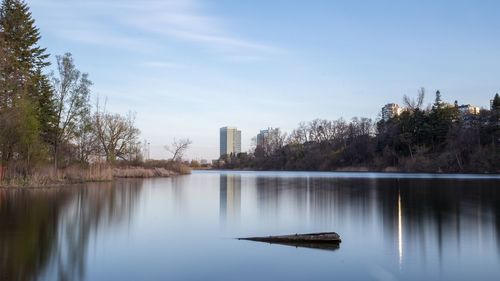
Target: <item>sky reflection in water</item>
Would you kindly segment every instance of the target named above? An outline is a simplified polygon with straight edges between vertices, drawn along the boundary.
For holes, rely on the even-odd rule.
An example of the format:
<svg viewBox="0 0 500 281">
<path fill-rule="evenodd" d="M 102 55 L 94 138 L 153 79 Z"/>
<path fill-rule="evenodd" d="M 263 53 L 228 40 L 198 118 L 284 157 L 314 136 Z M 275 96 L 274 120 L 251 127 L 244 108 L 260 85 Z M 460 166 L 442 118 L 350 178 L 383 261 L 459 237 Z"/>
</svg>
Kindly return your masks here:
<svg viewBox="0 0 500 281">
<path fill-rule="evenodd" d="M 491 177 L 467 176 L 452 179 L 448 176 L 418 176 L 390 174 L 376 175 L 319 173 L 197 172 L 192 175 L 169 179 L 134 180 L 52 189 L 0 190 L 0 277 L 6 280 L 223 280 L 274 280 L 278 279 L 301 280 L 361 279 L 370 280 L 497 280 L 500 276 L 500 181 Z M 343 241 L 338 250 L 330 251 L 234 240 L 238 237 L 332 231 L 340 233 Z"/>
</svg>

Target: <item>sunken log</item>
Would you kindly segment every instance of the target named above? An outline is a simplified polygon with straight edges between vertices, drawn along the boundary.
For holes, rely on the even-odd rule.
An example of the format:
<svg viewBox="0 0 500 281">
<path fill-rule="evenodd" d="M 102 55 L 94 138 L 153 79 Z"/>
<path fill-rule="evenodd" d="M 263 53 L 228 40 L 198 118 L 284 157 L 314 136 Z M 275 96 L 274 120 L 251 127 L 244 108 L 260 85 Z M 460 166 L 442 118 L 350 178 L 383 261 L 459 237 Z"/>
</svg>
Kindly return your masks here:
<svg viewBox="0 0 500 281">
<path fill-rule="evenodd" d="M 338 245 L 341 241 L 340 237 L 337 233 L 333 232 L 325 232 L 321 233 L 297 234 L 288 235 L 274 236 L 258 237 L 238 238 L 238 240 L 246 240 L 264 242 L 280 244 L 302 245 L 311 244 L 336 244 Z"/>
</svg>

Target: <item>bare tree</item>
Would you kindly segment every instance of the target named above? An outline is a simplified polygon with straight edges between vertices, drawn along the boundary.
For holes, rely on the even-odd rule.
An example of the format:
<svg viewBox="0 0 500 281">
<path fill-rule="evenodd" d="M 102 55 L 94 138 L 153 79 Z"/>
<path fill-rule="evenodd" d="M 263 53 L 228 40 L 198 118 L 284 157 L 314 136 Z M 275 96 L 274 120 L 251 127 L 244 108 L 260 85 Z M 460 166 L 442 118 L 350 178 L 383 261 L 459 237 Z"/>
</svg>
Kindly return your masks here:
<svg viewBox="0 0 500 281">
<path fill-rule="evenodd" d="M 307 142 L 310 141 L 310 137 L 309 132 L 307 125 L 303 122 L 300 122 L 298 128 L 294 129 L 287 139 L 287 143 L 290 144 L 302 144 Z"/>
<path fill-rule="evenodd" d="M 321 119 L 317 119 L 310 121 L 308 125 L 310 138 L 314 141 L 320 143 L 327 141 L 329 138 L 329 132 L 331 132 L 331 124 L 332 123 L 327 120 Z"/>
<path fill-rule="evenodd" d="M 408 97 L 407 95 L 404 95 L 403 100 L 404 105 L 411 111 L 420 110 L 422 107 L 424 101 L 425 95 L 425 88 L 421 87 L 418 91 L 418 95 L 416 99 Z"/>
<path fill-rule="evenodd" d="M 172 154 L 172 156 L 171 160 L 174 161 L 181 161 L 186 151 L 192 143 L 190 139 L 186 138 L 187 139 L 182 139 L 176 140 L 175 138 L 173 142 L 169 147 L 168 145 L 164 147 L 166 150 Z"/>
<path fill-rule="evenodd" d="M 262 142 L 257 145 L 255 151 L 255 155 L 260 156 L 269 157 L 275 152 L 281 149 L 285 144 L 287 138 L 287 134 L 282 132 L 279 128 L 270 128 L 267 134 L 262 141 Z"/>
<path fill-rule="evenodd" d="M 91 161 L 91 157 L 97 155 L 99 151 L 99 144 L 96 133 L 94 128 L 91 116 L 87 116 L 79 123 L 75 134 L 75 138 L 74 142 L 75 144 L 77 157 L 80 162 L 87 164 Z"/>
<path fill-rule="evenodd" d="M 94 116 L 93 124 L 98 143 L 99 143 L 99 150 L 108 163 L 114 163 L 117 158 L 125 160 L 130 159 L 130 155 L 137 154 L 139 144 L 138 139 L 140 131 L 135 126 L 135 114 L 129 113 L 125 116 L 106 112 L 105 109 L 101 112 L 98 105 L 97 110 Z"/>
<path fill-rule="evenodd" d="M 332 122 L 335 129 L 335 132 L 333 140 L 336 142 L 341 143 L 344 149 L 347 147 L 347 143 L 349 126 L 347 122 L 342 118 L 339 119 Z"/>
<path fill-rule="evenodd" d="M 58 76 L 52 75 L 52 79 L 55 97 L 56 113 L 56 132 L 53 139 L 54 155 L 54 167 L 57 168 L 58 151 L 61 144 L 70 141 L 75 135 L 80 121 L 90 114 L 90 107 L 89 103 L 90 87 L 92 83 L 88 78 L 88 74 L 82 73 L 76 69 L 72 56 L 69 52 L 62 56 L 56 56 L 58 69 Z"/>
</svg>

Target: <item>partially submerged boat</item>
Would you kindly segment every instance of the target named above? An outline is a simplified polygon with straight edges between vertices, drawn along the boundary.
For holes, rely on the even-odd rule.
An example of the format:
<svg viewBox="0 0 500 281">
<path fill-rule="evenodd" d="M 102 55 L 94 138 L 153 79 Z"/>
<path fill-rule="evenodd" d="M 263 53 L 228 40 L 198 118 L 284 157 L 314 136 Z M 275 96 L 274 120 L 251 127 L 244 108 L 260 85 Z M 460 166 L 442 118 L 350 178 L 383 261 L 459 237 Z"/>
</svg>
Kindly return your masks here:
<svg viewBox="0 0 500 281">
<path fill-rule="evenodd" d="M 238 240 L 245 240 L 262 242 L 266 242 L 272 244 L 278 244 L 299 247 L 313 248 L 317 249 L 334 250 L 338 249 L 341 242 L 340 236 L 334 232 L 325 232 L 321 233 L 296 234 L 288 235 L 272 236 L 258 237 L 238 238 Z"/>
</svg>

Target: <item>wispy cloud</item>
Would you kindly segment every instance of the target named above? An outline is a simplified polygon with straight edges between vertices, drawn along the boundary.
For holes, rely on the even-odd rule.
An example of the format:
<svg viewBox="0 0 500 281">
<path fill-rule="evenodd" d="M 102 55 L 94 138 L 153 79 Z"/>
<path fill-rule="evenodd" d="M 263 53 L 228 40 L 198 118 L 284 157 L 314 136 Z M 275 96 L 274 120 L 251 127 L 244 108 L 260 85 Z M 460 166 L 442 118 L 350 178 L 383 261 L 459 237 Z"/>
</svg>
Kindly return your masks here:
<svg viewBox="0 0 500 281">
<path fill-rule="evenodd" d="M 181 69 L 186 67 L 185 65 L 178 63 L 174 62 L 162 61 L 148 61 L 143 63 L 142 62 L 142 66 L 152 68 L 171 69 Z"/>
<path fill-rule="evenodd" d="M 33 4 L 43 9 L 53 27 L 52 31 L 63 38 L 90 44 L 101 45 L 111 47 L 135 49 L 146 48 L 174 40 L 183 43 L 189 43 L 203 50 L 207 50 L 226 57 L 237 57 L 256 58 L 283 53 L 284 50 L 262 42 L 244 37 L 229 28 L 229 24 L 225 19 L 210 15 L 207 11 L 206 3 L 199 0 L 116 0 L 98 1 L 94 0 L 82 1 L 41 0 Z"/>
<path fill-rule="evenodd" d="M 148 52 L 160 49 L 159 45 L 152 42 L 146 38 L 136 38 L 116 33 L 111 30 L 107 30 L 102 28 L 97 31 L 86 28 L 68 28 L 66 29 L 62 29 L 57 32 L 59 36 L 70 40 L 86 44 L 102 46 L 112 48 L 119 48 L 134 51 L 139 51 Z"/>
</svg>

